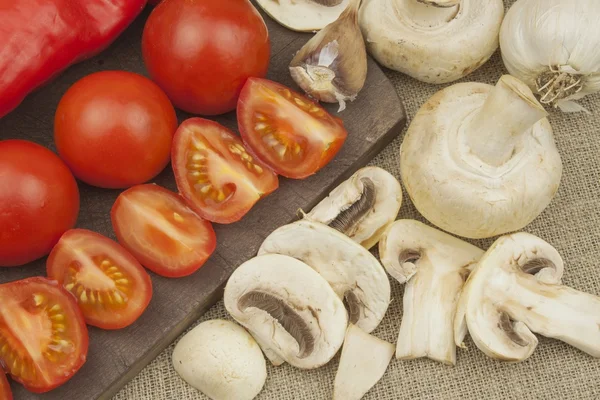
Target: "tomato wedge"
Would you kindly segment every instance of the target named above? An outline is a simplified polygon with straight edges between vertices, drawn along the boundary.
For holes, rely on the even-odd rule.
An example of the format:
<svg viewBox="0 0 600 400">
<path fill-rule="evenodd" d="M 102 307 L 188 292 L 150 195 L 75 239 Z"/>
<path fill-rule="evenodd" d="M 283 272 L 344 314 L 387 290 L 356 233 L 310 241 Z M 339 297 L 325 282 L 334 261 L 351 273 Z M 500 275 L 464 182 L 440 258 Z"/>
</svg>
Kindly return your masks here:
<svg viewBox="0 0 600 400">
<path fill-rule="evenodd" d="M 55 281 L 40 277 L 35 277 L 0 285 L 0 362 L 15 381 L 22 383 L 30 392 L 43 393 L 51 390 L 67 382 L 81 367 L 86 362 L 88 347 L 88 332 L 81 312 L 74 297 Z"/>
<path fill-rule="evenodd" d="M 11 400 L 13 399 L 12 394 L 9 383 L 8 382 L 4 373 L 0 367 L 0 400 Z"/>
<path fill-rule="evenodd" d="M 216 249 L 216 237 L 211 223 L 201 218 L 189 208 L 180 196 L 162 187 L 152 184 L 145 184 L 132 187 L 119 195 L 111 211 L 112 224 L 119 242 L 127 249 L 147 268 L 162 276 L 174 278 L 190 275 L 201 267 Z"/>
<path fill-rule="evenodd" d="M 237 115 L 240 132 L 243 139 L 252 153 L 269 166 L 277 173 L 288 178 L 300 179 L 305 178 L 315 173 L 331 161 L 341 148 L 347 137 L 347 133 L 341 120 L 328 114 L 321 106 L 304 96 L 276 82 L 258 78 L 249 78 L 243 87 L 237 106 Z"/>
<path fill-rule="evenodd" d="M 175 134 L 172 152 L 172 162 L 179 191 L 197 213 L 204 218 L 217 223 L 226 224 L 240 220 L 254 205 L 260 199 L 278 188 L 278 176 L 262 163 L 250 155 L 240 139 L 228 129 L 218 123 L 200 118 L 192 118 L 183 122 Z"/>
<path fill-rule="evenodd" d="M 83 229 L 72 229 L 65 233 L 51 252 L 47 260 L 47 273 L 50 278 L 56 280 L 74 295 L 87 323 L 103 329 L 119 329 L 130 325 L 139 318 L 147 307 L 152 297 L 152 285 L 150 277 L 137 260 L 124 248 L 113 240 L 94 232 Z"/>
</svg>

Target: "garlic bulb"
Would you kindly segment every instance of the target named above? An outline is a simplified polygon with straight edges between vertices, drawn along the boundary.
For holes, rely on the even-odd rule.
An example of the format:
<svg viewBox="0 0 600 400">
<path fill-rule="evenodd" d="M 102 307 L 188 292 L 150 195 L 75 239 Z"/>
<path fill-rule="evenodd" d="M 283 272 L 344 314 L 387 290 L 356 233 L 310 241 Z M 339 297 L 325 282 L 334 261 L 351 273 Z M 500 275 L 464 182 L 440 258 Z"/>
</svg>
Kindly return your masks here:
<svg viewBox="0 0 600 400">
<path fill-rule="evenodd" d="M 335 22 L 322 29 L 302 47 L 290 63 L 290 73 L 295 82 L 311 97 L 319 101 L 340 104 L 338 112 L 344 110 L 346 106 L 346 101 L 353 101 L 364 85 L 367 73 L 367 56 L 363 38 L 358 25 L 358 10 L 361 0 L 351 0 L 346 9 Z"/>
<path fill-rule="evenodd" d="M 366 42 L 367 51 L 383 66 L 406 74 L 420 81 L 435 84 L 453 82 L 473 72 L 487 61 L 498 48 L 498 36 L 504 12 L 503 0 L 366 0 L 360 10 L 359 23 Z"/>
<path fill-rule="evenodd" d="M 533 91 L 539 94 L 541 103 L 555 106 L 566 112 L 581 111 L 585 109 L 573 101 L 600 90 L 600 0 L 518 0 L 507 13 L 500 32 L 500 44 L 503 61 L 510 74 L 525 82 Z"/>
</svg>

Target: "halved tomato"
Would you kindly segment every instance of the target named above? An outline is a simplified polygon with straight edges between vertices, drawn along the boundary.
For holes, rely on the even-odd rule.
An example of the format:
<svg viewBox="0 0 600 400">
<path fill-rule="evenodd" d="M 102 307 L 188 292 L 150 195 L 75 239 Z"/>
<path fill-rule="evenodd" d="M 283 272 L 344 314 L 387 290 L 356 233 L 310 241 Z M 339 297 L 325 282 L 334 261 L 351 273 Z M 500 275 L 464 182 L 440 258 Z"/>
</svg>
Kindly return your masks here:
<svg viewBox="0 0 600 400">
<path fill-rule="evenodd" d="M 13 379 L 21 383 L 30 391 L 37 393 L 47 392 L 67 382 L 81 367 L 86 362 L 88 347 L 88 332 L 81 312 L 74 297 L 55 281 L 40 277 L 35 277 L 0 285 L 0 363 Z"/>
<path fill-rule="evenodd" d="M 226 224 L 240 220 L 260 198 L 264 197 L 278 188 L 278 178 L 276 174 L 249 154 L 239 138 L 226 128 L 218 123 L 200 118 L 192 118 L 183 122 L 175 134 L 172 152 L 172 162 L 179 191 L 197 213 L 205 219 L 218 223 Z"/>
<path fill-rule="evenodd" d="M 12 394 L 9 383 L 8 382 L 5 375 L 4 371 L 0 368 L 0 400 L 11 400 L 13 399 Z"/>
<path fill-rule="evenodd" d="M 276 82 L 258 78 L 249 78 L 242 90 L 237 107 L 237 116 L 240 132 L 251 153 L 268 165 L 277 173 L 288 178 L 300 179 L 305 178 L 315 173 L 327 164 L 339 151 L 346 139 L 347 133 L 341 120 L 328 114 L 321 106 L 304 96 Z"/>
<path fill-rule="evenodd" d="M 194 213 L 180 196 L 162 187 L 152 184 L 145 184 L 132 187 L 119 195 L 111 211 L 112 224 L 119 242 L 126 248 L 147 268 L 162 276 L 175 278 L 190 275 L 201 267 L 216 249 L 216 236 L 211 224 Z"/>
<path fill-rule="evenodd" d="M 100 234 L 84 229 L 72 229 L 65 233 L 51 252 L 47 260 L 47 274 L 75 296 L 87 323 L 103 329 L 119 329 L 130 325 L 139 318 L 147 307 L 152 297 L 152 283 L 150 277 L 137 260 L 124 248 L 114 241 Z"/>
</svg>

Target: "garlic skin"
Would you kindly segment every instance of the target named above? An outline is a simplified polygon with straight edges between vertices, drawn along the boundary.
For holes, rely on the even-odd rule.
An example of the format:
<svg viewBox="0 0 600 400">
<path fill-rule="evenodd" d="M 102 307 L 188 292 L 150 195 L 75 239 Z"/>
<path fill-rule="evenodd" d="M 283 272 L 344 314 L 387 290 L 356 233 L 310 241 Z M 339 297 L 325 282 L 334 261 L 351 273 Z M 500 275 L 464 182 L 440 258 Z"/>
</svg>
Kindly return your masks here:
<svg viewBox="0 0 600 400">
<path fill-rule="evenodd" d="M 308 96 L 320 101 L 330 103 L 339 103 L 339 113 L 346 108 L 346 101 L 353 101 L 365 84 L 367 73 L 367 56 L 364 41 L 358 25 L 358 10 L 361 0 L 351 0 L 347 8 L 336 21 L 322 29 L 304 45 L 291 61 L 289 69 L 293 79 Z"/>
<path fill-rule="evenodd" d="M 503 61 L 509 73 L 523 81 L 536 93 L 540 96 L 540 102 L 560 108 L 564 112 L 585 111 L 583 107 L 573 101 L 600 90 L 600 23 L 600 2 L 596 0 L 519 0 L 508 10 L 500 32 L 500 44 Z"/>
<path fill-rule="evenodd" d="M 322 29 L 329 24 L 334 22 L 347 7 L 349 0 L 337 1 L 327 1 L 321 2 L 310 0 L 256 0 L 256 3 L 274 20 L 284 27 L 293 31 L 304 32 L 314 32 Z"/>
<path fill-rule="evenodd" d="M 435 84 L 453 82 L 473 72 L 487 61 L 498 47 L 498 36 L 504 12 L 503 0 L 365 0 L 359 14 L 359 23 L 366 42 L 367 51 L 383 66 L 406 74 L 420 81 Z"/>
<path fill-rule="evenodd" d="M 433 224 L 450 233 L 469 238 L 486 238 L 522 229 L 536 218 L 550 203 L 558 189 L 562 174 L 562 163 L 554 141 L 552 129 L 546 117 L 547 113 L 524 83 L 509 75 L 503 75 L 496 86 L 478 83 L 459 83 L 438 92 L 423 105 L 414 118 L 401 145 L 400 163 L 402 180 L 409 195 L 419 212 Z"/>
</svg>

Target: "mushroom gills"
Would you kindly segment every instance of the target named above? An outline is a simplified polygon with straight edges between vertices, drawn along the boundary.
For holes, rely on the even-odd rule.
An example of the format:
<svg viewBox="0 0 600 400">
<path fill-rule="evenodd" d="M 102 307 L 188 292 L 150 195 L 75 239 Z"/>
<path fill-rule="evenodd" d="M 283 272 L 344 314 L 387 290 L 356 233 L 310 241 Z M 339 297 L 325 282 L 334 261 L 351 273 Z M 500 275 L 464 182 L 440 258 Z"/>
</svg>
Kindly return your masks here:
<svg viewBox="0 0 600 400">
<path fill-rule="evenodd" d="M 375 186 L 372 180 L 368 178 L 361 178 L 360 181 L 364 187 L 359 198 L 345 209 L 340 210 L 340 213 L 327 225 L 347 235 L 351 233 L 356 227 L 372 209 L 376 201 L 376 191 Z"/>
<path fill-rule="evenodd" d="M 514 326 L 514 321 L 512 321 L 510 317 L 506 312 L 501 312 L 499 319 L 498 326 L 506 335 L 506 336 L 516 344 L 524 347 L 529 345 L 529 342 L 524 339 L 515 331 Z"/>
<path fill-rule="evenodd" d="M 359 321 L 361 314 L 361 306 L 363 306 L 360 300 L 357 296 L 353 291 L 347 291 L 344 296 L 344 302 L 347 307 L 349 315 L 349 323 L 355 324 Z"/>
<path fill-rule="evenodd" d="M 298 358 L 306 358 L 314 349 L 315 340 L 310 329 L 304 319 L 298 315 L 294 309 L 286 304 L 283 300 L 276 297 L 268 293 L 257 291 L 252 291 L 243 295 L 238 301 L 238 306 L 240 310 L 244 311 L 249 307 L 253 307 L 261 309 L 270 315 L 295 339 L 299 346 L 299 351 Z"/>
</svg>

